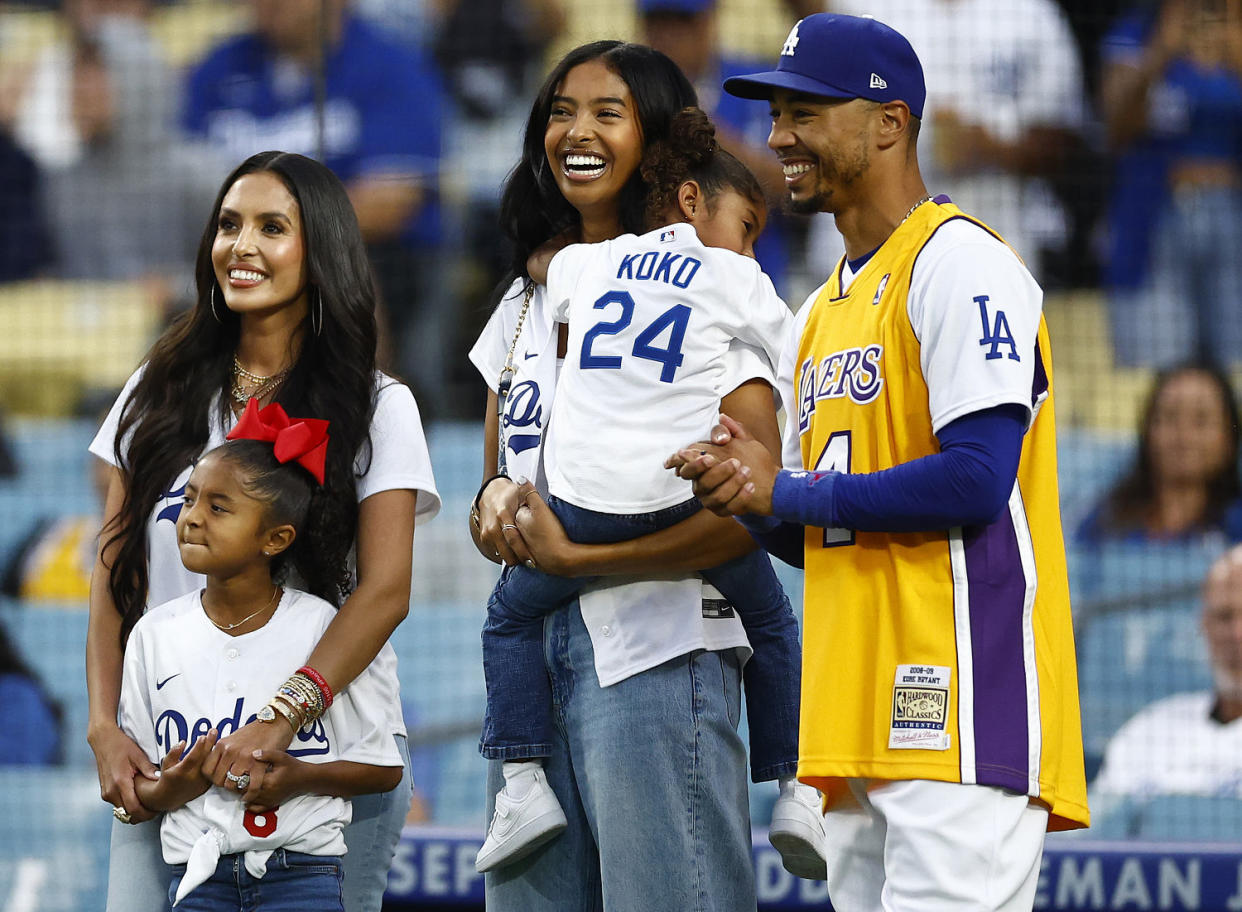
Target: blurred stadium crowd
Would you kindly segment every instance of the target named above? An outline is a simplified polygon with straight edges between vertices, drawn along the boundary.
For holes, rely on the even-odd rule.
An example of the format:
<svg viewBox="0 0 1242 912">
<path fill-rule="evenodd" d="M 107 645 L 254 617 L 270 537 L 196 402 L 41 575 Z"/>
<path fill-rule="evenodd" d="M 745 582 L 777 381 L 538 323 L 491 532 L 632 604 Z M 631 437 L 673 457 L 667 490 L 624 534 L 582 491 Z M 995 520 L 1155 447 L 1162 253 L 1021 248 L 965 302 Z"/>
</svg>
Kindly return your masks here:
<svg viewBox="0 0 1242 912">
<path fill-rule="evenodd" d="M 771 197 L 772 218 L 757 255 L 792 308 L 822 281 L 842 249 L 831 220 L 780 213 L 781 176 L 766 147 L 767 107 L 722 94 L 722 77 L 767 67 L 796 17 L 822 9 L 875 15 L 909 36 L 927 71 L 929 98 L 920 148 L 926 184 L 999 229 L 1043 284 L 1056 359 L 1062 510 L 1071 565 L 1088 770 L 1112 796 L 1099 804 L 1097 835 L 1238 840 L 1242 820 L 1242 585 L 1204 586 L 1210 568 L 1242 534 L 1237 385 L 1242 354 L 1242 0 L 580 0 L 577 0 L 0 0 L 0 733 L 0 817 L 22 817 L 26 793 L 54 781 L 64 807 L 43 819 L 52 846 L 59 826 L 103 846 L 107 838 L 81 825 L 99 814 L 93 763 L 84 739 L 86 588 L 99 512 L 86 446 L 106 405 L 168 319 L 192 301 L 193 254 L 219 180 L 248 154 L 273 147 L 321 158 L 347 183 L 383 291 L 383 364 L 412 385 L 427 425 L 445 516 L 418 534 L 412 614 L 396 635 L 421 801 L 412 816 L 452 825 L 483 826 L 483 763 L 473 752 L 483 702 L 477 636 L 490 583 L 466 535 L 465 511 L 480 476 L 483 387 L 464 355 L 484 322 L 508 255 L 495 218 L 502 179 L 515 161 L 528 103 L 551 60 L 585 39 L 620 36 L 659 46 L 691 76 L 726 145 L 753 168 Z M 1110 738 L 1149 703 L 1184 692 L 1198 695 L 1173 713 L 1198 719 L 1180 736 L 1149 720 L 1125 727 L 1129 756 L 1147 737 L 1152 768 L 1118 772 Z M 1160 811 L 1156 794 L 1198 795 Z M 58 778 L 23 782 L 27 764 Z M 801 591 L 797 572 L 782 569 L 792 594 Z M 754 796 L 756 823 L 773 796 Z"/>
</svg>

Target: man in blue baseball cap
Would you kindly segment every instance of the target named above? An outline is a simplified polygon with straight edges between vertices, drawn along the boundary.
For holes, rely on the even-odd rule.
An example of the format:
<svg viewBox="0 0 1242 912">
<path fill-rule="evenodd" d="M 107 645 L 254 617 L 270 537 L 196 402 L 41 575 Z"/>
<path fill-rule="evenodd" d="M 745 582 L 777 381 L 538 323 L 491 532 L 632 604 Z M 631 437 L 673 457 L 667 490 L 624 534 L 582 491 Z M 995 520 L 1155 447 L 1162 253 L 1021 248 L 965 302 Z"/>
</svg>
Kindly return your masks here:
<svg viewBox="0 0 1242 912">
<path fill-rule="evenodd" d="M 908 199 L 909 203 L 926 195 L 915 155 L 915 145 L 926 96 L 922 68 L 910 43 L 897 32 L 875 19 L 831 14 L 815 14 L 796 23 L 782 47 L 775 71 L 730 77 L 724 81 L 725 91 L 737 97 L 782 102 L 790 100 L 813 101 L 826 119 L 822 125 L 846 126 L 846 121 L 879 119 L 890 132 L 881 153 L 892 151 L 894 142 L 909 154 L 892 156 L 894 167 L 882 166 L 883 195 L 894 200 Z M 790 137 L 773 129 L 769 142 L 783 164 L 790 205 L 798 213 L 837 212 L 829 197 L 844 188 L 827 186 L 822 180 L 806 179 L 816 156 L 794 156 L 793 152 L 808 153 L 799 143 L 787 144 Z M 845 168 L 847 178 L 859 165 L 851 158 L 862 151 L 846 146 L 824 156 L 822 179 L 837 166 Z M 875 230 L 864 231 L 858 241 L 873 246 L 847 251 L 852 258 L 868 251 L 883 238 L 883 225 L 877 225 Z M 773 144 L 779 139 L 786 142 L 784 146 Z M 864 100 L 868 105 L 849 103 Z"/>
<path fill-rule="evenodd" d="M 783 469 L 742 425 L 723 415 L 709 442 L 694 443 L 668 459 L 709 509 L 739 516 L 764 547 L 805 571 L 802 700 L 798 777 L 824 793 L 828 895 L 839 912 L 936 909 L 1029 910 L 1033 905 L 1046 830 L 1084 827 L 1088 821 L 1070 607 L 1059 510 L 1050 346 L 1042 315 L 1042 292 L 1015 252 L 992 229 L 926 189 L 917 161 L 917 136 L 926 92 L 920 62 L 905 37 L 874 19 L 815 13 L 792 28 L 774 70 L 726 79 L 726 92 L 770 102 L 772 125 L 768 143 L 782 164 L 788 198 L 795 210 L 832 212 L 847 251 L 827 280 L 798 311 L 779 366 L 776 386 L 787 412 Z"/>
</svg>

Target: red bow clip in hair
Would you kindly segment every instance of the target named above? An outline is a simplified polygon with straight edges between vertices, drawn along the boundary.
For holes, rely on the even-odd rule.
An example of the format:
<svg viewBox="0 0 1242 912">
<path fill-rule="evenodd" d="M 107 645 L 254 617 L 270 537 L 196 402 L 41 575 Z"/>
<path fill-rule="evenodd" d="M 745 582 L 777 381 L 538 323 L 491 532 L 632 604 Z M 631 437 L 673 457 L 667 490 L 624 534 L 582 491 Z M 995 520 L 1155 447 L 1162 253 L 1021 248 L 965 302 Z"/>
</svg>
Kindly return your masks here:
<svg viewBox="0 0 1242 912">
<path fill-rule="evenodd" d="M 277 402 L 260 409 L 257 399 L 251 398 L 236 425 L 225 437 L 229 440 L 247 439 L 273 442 L 275 458 L 282 464 L 295 461 L 313 475 L 320 485 L 324 484 L 326 455 L 329 436 L 327 430 L 329 421 L 321 419 L 291 419 Z"/>
</svg>

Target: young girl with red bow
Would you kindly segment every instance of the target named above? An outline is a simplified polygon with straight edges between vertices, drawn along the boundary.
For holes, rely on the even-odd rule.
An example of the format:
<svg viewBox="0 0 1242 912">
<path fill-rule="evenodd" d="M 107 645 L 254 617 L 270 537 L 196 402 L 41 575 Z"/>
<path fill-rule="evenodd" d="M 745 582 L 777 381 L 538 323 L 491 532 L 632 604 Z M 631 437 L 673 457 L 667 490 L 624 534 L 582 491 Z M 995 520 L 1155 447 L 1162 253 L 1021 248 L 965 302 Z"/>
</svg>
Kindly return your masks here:
<svg viewBox="0 0 1242 912">
<path fill-rule="evenodd" d="M 337 612 L 327 601 L 283 584 L 290 570 L 313 558 L 342 573 L 352 535 L 318 517 L 328 443 L 327 420 L 290 419 L 278 403 L 260 410 L 253 398 L 226 442 L 200 458 L 188 479 L 176 526 L 178 548 L 185 568 L 206 577 L 206 586 L 147 611 L 132 630 L 125 656 L 119 714 L 121 727 L 160 768 L 159 778 L 136 780 L 138 798 L 151 810 L 164 811 L 160 832 L 164 860 L 174 868 L 168 897 L 178 908 L 206 912 L 259 908 L 277 910 L 343 910 L 341 857 L 347 852 L 342 830 L 351 818 L 350 796 L 393 789 L 402 777 L 402 760 L 385 726 L 384 707 L 375 695 L 397 685 L 386 666 L 371 665 L 344 690 L 336 694 L 306 661 Z M 251 770 L 243 775 L 227 772 L 225 786 L 215 786 L 203 766 L 218 738 L 254 719 L 285 728 L 294 737 L 287 750 L 254 750 Z M 299 670 L 285 679 L 285 667 L 300 665 Z"/>
<path fill-rule="evenodd" d="M 157 811 L 143 805 L 136 790 L 157 773 L 148 756 L 116 723 L 123 659 L 130 630 L 147 609 L 203 588 L 203 576 L 184 567 L 174 528 L 192 465 L 223 441 L 250 398 L 331 422 L 333 443 L 324 460 L 324 483 L 301 542 L 315 541 L 315 525 L 335 526 L 353 547 L 346 564 L 334 559 L 291 561 L 295 585 L 340 608 L 307 660 L 281 666 L 281 680 L 305 663 L 334 691 L 343 691 L 373 662 L 395 670 L 396 656 L 388 637 L 409 611 L 414 525 L 433 517 L 440 506 L 418 409 L 409 387 L 376 369 L 376 291 L 352 205 L 340 180 L 320 163 L 295 153 L 263 152 L 249 158 L 224 180 L 200 241 L 196 270 L 197 304 L 172 322 L 123 389 L 89 449 L 109 465 L 104 521 L 91 587 L 86 666 L 90 711 L 88 740 L 96 756 L 102 798 L 116 809 L 109 856 L 107 912 L 163 912 L 170 873 L 162 859 Z M 347 830 L 345 905 L 349 912 L 379 912 L 388 873 L 411 797 L 408 763 L 401 784 L 387 792 L 360 797 Z M 257 770 L 254 752 L 287 750 L 293 736 L 287 724 L 244 721 L 216 742 L 203 768 L 221 788 Z M 377 697 L 397 752 L 408 757 L 399 691 L 395 686 Z"/>
</svg>

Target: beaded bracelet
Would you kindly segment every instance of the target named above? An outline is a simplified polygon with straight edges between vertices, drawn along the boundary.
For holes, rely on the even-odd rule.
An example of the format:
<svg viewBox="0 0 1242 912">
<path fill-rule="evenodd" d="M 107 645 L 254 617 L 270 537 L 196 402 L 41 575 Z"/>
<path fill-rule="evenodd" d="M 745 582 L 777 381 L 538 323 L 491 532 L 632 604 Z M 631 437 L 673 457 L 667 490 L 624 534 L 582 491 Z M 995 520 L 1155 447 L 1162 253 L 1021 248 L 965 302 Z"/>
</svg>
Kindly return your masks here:
<svg viewBox="0 0 1242 912">
<path fill-rule="evenodd" d="M 311 706 L 301 695 L 296 693 L 289 686 L 281 686 L 275 698 L 289 706 L 299 717 L 296 728 L 301 728 L 311 716 Z"/>
<path fill-rule="evenodd" d="M 292 675 L 281 688 L 281 692 L 286 693 L 302 706 L 305 713 L 304 726 L 320 717 L 326 709 L 322 695 L 314 684 L 306 676 L 299 674 Z"/>
<path fill-rule="evenodd" d="M 278 689 L 276 697 L 296 711 L 302 716 L 301 723 L 295 728 L 308 731 L 310 727 L 327 710 L 327 702 L 319 688 L 308 676 L 299 671 L 287 679 Z"/>
<path fill-rule="evenodd" d="M 334 698 L 332 691 L 326 680 L 318 671 L 307 665 L 298 669 L 298 673 L 304 675 L 311 680 L 321 693 L 324 703 L 325 710 L 331 706 Z"/>
</svg>

